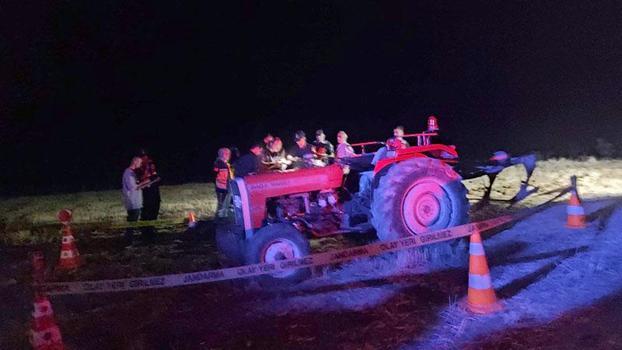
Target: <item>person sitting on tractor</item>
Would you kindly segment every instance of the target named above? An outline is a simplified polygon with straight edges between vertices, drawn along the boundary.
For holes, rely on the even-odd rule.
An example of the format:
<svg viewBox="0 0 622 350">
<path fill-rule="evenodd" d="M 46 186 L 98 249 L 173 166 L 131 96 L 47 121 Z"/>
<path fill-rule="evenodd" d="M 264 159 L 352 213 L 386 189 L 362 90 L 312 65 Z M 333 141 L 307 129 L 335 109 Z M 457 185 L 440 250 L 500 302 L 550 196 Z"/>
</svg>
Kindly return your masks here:
<svg viewBox="0 0 622 350">
<path fill-rule="evenodd" d="M 393 137 L 388 139 L 385 144 L 385 146 L 377 150 L 371 163 L 371 164 L 376 165 L 378 161 L 386 157 L 388 151 L 393 151 L 410 147 L 409 143 L 404 139 L 404 126 L 399 125 L 394 128 L 393 133 Z"/>
<path fill-rule="evenodd" d="M 293 163 L 287 159 L 287 154 L 283 148 L 283 144 L 280 138 L 276 137 L 275 139 L 268 144 L 267 150 L 264 154 L 262 162 L 269 170 L 286 170 L 288 166 Z"/>
<path fill-rule="evenodd" d="M 275 139 L 273 135 L 269 133 L 265 135 L 263 139 L 263 145 L 264 155 L 268 150 L 269 144 Z"/>
<path fill-rule="evenodd" d="M 387 140 L 386 144 L 389 149 L 392 150 L 402 149 L 410 147 L 409 143 L 404 139 L 404 134 L 405 134 L 403 126 L 400 125 L 395 127 L 393 131 L 393 137 Z"/>
<path fill-rule="evenodd" d="M 358 173 L 373 169 L 370 162 L 371 158 L 370 159 L 371 154 L 367 155 L 355 153 L 353 147 L 347 142 L 348 136 L 344 131 L 339 131 L 337 135 L 337 141 L 338 143 L 336 155 L 336 160 L 343 165 L 344 170 L 344 174 L 349 174 L 351 170 Z"/>
<path fill-rule="evenodd" d="M 307 167 L 311 164 L 314 157 L 314 152 L 315 150 L 313 146 L 307 142 L 305 133 L 300 130 L 295 133 L 294 139 L 296 144 L 292 147 L 288 153 L 288 159 L 291 160 L 296 168 L 301 167 Z"/>
<path fill-rule="evenodd" d="M 326 164 L 331 163 L 335 156 L 334 147 L 330 142 L 326 140 L 326 136 L 322 129 L 318 129 L 315 134 L 316 134 L 316 139 L 313 144 L 316 150 L 316 156 L 322 161 Z"/>
<path fill-rule="evenodd" d="M 351 193 L 355 193 L 358 191 L 361 174 L 372 169 L 370 162 L 370 158 L 356 153 L 353 148 L 348 142 L 348 134 L 344 131 L 339 131 L 337 134 L 337 141 L 336 160 L 342 167 L 345 176 L 344 183 L 345 188 Z"/>
<path fill-rule="evenodd" d="M 338 142 L 336 153 L 336 158 L 340 159 L 343 158 L 355 157 L 360 155 L 355 153 L 353 148 L 348 142 L 348 134 L 344 131 L 339 131 L 337 134 L 337 144 Z"/>
<path fill-rule="evenodd" d="M 249 152 L 241 157 L 235 161 L 234 166 L 234 175 L 237 177 L 244 177 L 248 175 L 255 174 L 261 171 L 262 166 L 261 162 L 261 158 L 263 153 L 263 148 L 261 144 L 255 143 L 250 147 Z"/>
</svg>

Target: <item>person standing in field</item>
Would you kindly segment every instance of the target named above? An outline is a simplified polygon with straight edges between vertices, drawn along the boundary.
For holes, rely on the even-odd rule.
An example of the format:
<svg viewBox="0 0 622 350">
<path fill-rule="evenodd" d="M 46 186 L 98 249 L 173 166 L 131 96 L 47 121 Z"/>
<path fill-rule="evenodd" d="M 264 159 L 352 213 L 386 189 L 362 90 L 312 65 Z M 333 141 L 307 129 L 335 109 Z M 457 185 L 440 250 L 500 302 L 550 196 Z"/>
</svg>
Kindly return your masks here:
<svg viewBox="0 0 622 350">
<path fill-rule="evenodd" d="M 123 202 L 127 212 L 127 221 L 130 223 L 136 222 L 140 217 L 141 210 L 143 206 L 143 199 L 141 185 L 138 181 L 137 173 L 141 166 L 143 160 L 139 157 L 134 157 L 131 162 L 128 168 L 125 169 L 122 178 L 122 190 Z M 132 243 L 134 231 L 131 227 L 128 227 L 125 233 L 125 237 L 128 244 Z"/>
<path fill-rule="evenodd" d="M 228 148 L 220 148 L 218 151 L 218 157 L 214 163 L 214 172 L 216 173 L 215 182 L 215 189 L 217 197 L 217 216 L 222 217 L 226 216 L 227 208 L 227 203 L 226 199 L 228 192 L 228 184 L 229 180 L 233 179 L 233 171 L 230 164 L 231 152 Z"/>
<path fill-rule="evenodd" d="M 143 221 L 148 221 L 157 220 L 158 218 L 161 203 L 161 199 L 159 185 L 160 178 L 156 170 L 156 167 L 154 162 L 145 149 L 140 149 L 139 156 L 141 159 L 141 165 L 137 172 L 137 176 L 140 182 L 146 185 L 142 186 L 143 203 L 143 207 L 141 211 L 140 220 Z M 147 226 L 140 229 L 142 234 L 146 240 L 153 239 L 155 235 L 156 231 L 154 226 Z"/>
<path fill-rule="evenodd" d="M 150 183 L 149 185 L 144 187 L 142 191 L 143 197 L 143 207 L 141 211 L 141 220 L 157 220 L 159 213 L 161 202 L 161 198 L 159 188 L 159 184 L 160 178 L 156 170 L 155 164 L 153 160 L 144 149 L 141 149 L 139 153 L 141 160 L 141 166 L 138 171 L 139 177 L 141 183 Z"/>
</svg>

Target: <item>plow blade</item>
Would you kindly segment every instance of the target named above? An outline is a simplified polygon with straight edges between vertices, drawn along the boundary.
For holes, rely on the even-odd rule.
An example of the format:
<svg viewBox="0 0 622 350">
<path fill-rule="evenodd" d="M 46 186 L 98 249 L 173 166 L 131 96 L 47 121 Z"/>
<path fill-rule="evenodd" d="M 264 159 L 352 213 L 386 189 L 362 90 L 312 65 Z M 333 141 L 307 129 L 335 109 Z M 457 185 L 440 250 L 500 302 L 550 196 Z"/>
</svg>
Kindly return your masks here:
<svg viewBox="0 0 622 350">
<path fill-rule="evenodd" d="M 461 170 L 463 178 L 467 179 L 471 179 L 483 176 L 489 177 L 489 183 L 484 195 L 476 207 L 480 207 L 489 203 L 492 189 L 497 175 L 505 169 L 513 166 L 522 165 L 526 173 L 526 179 L 522 181 L 518 192 L 509 202 L 514 204 L 524 199 L 533 193 L 537 192 L 538 188 L 529 186 L 529 182 L 536 167 L 536 156 L 532 154 L 514 157 L 492 157 L 486 165 L 476 165 L 467 171 Z M 495 152 L 495 156 L 501 153 L 505 155 L 507 153 L 503 152 Z"/>
</svg>

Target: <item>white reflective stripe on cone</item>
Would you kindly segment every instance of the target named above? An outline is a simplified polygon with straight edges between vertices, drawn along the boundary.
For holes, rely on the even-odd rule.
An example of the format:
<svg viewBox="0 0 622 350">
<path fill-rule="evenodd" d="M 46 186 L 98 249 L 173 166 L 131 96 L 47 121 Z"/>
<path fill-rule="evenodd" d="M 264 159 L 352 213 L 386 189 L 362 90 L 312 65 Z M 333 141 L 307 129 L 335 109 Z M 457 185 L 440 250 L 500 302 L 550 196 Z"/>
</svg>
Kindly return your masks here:
<svg viewBox="0 0 622 350">
<path fill-rule="evenodd" d="M 58 346 L 62 345 L 62 338 L 59 327 L 54 325 L 46 329 L 41 331 L 32 331 L 30 336 L 31 340 L 31 345 L 36 348 L 43 346 Z"/>
<path fill-rule="evenodd" d="M 584 208 L 580 206 L 576 206 L 568 205 L 567 208 L 567 214 L 570 215 L 585 215 Z"/>
<path fill-rule="evenodd" d="M 484 248 L 482 244 L 480 243 L 470 243 L 469 248 L 469 254 L 471 255 L 480 256 L 484 256 L 485 254 Z"/>
<path fill-rule="evenodd" d="M 490 275 L 489 274 L 485 275 L 481 275 L 469 274 L 469 285 L 468 283 L 469 288 L 477 289 L 481 290 L 490 289 L 492 288 L 492 284 Z"/>
<path fill-rule="evenodd" d="M 53 311 L 51 305 L 49 301 L 45 301 L 43 302 L 39 302 L 35 303 L 34 311 L 32 313 L 33 318 L 37 318 L 45 316 L 49 316 L 53 315 Z"/>
<path fill-rule="evenodd" d="M 74 241 L 74 237 L 72 236 L 64 236 L 62 239 L 62 243 L 66 244 L 70 243 Z"/>
</svg>

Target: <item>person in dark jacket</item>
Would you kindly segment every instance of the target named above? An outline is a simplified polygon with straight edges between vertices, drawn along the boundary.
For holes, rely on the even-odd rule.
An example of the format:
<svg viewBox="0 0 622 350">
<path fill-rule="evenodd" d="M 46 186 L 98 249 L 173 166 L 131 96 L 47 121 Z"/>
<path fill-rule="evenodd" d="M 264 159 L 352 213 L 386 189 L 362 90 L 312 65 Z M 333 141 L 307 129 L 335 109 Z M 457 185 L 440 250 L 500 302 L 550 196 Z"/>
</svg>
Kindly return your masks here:
<svg viewBox="0 0 622 350">
<path fill-rule="evenodd" d="M 308 143 L 304 131 L 299 130 L 295 134 L 294 139 L 296 144 L 290 148 L 288 152 L 288 159 L 292 161 L 294 168 L 301 168 L 306 167 L 310 165 L 314 157 L 314 153 L 315 149 L 312 145 Z"/>
<path fill-rule="evenodd" d="M 142 186 L 143 202 L 143 206 L 140 217 L 141 221 L 149 221 L 158 219 L 161 203 L 161 199 L 159 187 L 160 178 L 153 160 L 145 149 L 139 149 L 139 156 L 142 161 L 140 167 L 137 171 L 140 183 L 145 184 Z M 154 226 L 147 226 L 140 229 L 145 240 L 150 240 L 154 238 L 156 231 Z"/>
<path fill-rule="evenodd" d="M 326 140 L 326 136 L 322 129 L 318 129 L 315 134 L 317 139 L 312 143 L 316 151 L 315 153 L 318 159 L 327 164 L 331 163 L 334 159 L 335 153 L 334 147 L 332 143 Z"/>
<path fill-rule="evenodd" d="M 234 164 L 234 173 L 236 177 L 244 177 L 248 175 L 253 174 L 260 172 L 261 168 L 261 160 L 263 152 L 263 147 L 260 143 L 256 143 L 251 146 L 248 153 L 240 157 Z"/>
<path fill-rule="evenodd" d="M 153 160 L 148 154 L 146 150 L 141 149 L 139 155 L 142 161 L 141 166 L 138 171 L 141 183 L 151 183 L 147 186 L 143 187 L 143 208 L 141 212 L 141 220 L 157 220 L 161 204 L 161 199 L 159 185 L 160 178 Z"/>
</svg>

